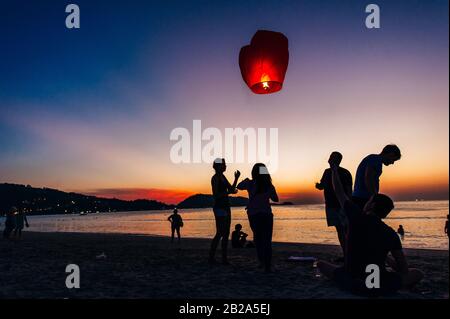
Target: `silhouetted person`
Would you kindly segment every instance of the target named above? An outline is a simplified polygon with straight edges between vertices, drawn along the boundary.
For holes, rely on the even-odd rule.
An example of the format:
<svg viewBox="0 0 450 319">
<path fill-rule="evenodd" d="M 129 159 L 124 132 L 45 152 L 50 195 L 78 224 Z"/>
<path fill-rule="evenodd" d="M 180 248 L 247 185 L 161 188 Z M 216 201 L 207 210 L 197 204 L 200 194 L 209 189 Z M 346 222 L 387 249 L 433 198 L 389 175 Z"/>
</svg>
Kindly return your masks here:
<svg viewBox="0 0 450 319">
<path fill-rule="evenodd" d="M 222 264 L 228 264 L 227 254 L 228 238 L 230 233 L 231 219 L 231 212 L 229 198 L 229 194 L 237 194 L 236 185 L 240 175 L 239 171 L 234 172 L 234 181 L 232 186 L 228 181 L 224 175 L 226 168 L 225 159 L 216 159 L 213 164 L 213 168 L 215 173 L 211 179 L 211 183 L 214 202 L 213 210 L 216 224 L 216 234 L 212 241 L 209 256 L 209 263 L 215 263 L 215 254 L 219 241 L 222 240 Z"/>
<path fill-rule="evenodd" d="M 448 227 L 449 221 L 449 215 L 447 215 L 447 219 L 445 224 L 444 231 L 447 235 L 449 237 Z"/>
<path fill-rule="evenodd" d="M 387 196 L 382 194 L 373 194 L 362 211 L 349 197 L 344 189 L 339 176 L 337 163 L 331 163 L 333 184 L 336 196 L 348 217 L 349 223 L 346 259 L 344 268 L 322 261 L 318 262 L 318 268 L 326 276 L 333 279 L 343 288 L 359 294 L 370 295 L 380 295 L 394 292 L 401 288 L 411 288 L 423 278 L 422 272 L 416 269 L 409 268 L 403 252 L 400 239 L 394 230 L 385 224 L 382 219 L 386 217 L 394 207 L 392 200 Z M 366 269 L 367 265 L 377 265 L 380 271 L 380 288 L 369 289 L 365 283 L 367 276 Z M 385 267 L 386 261 L 394 271 L 390 272 Z M 388 257 L 389 252 L 393 258 Z"/>
<path fill-rule="evenodd" d="M 239 190 L 247 190 L 249 197 L 249 202 L 247 208 L 247 212 L 251 228 L 254 235 L 254 242 L 256 247 L 258 259 L 261 267 L 264 267 L 266 272 L 271 272 L 272 248 L 273 216 L 270 201 L 278 202 L 278 196 L 275 188 L 272 183 L 271 177 L 265 165 L 261 163 L 256 163 L 252 170 L 252 179 L 246 179 L 237 186 Z"/>
<path fill-rule="evenodd" d="M 247 233 L 242 232 L 242 226 L 241 224 L 237 224 L 235 225 L 235 229 L 232 233 L 232 247 L 235 248 L 242 248 L 244 247 L 246 243 L 246 239 L 248 235 Z"/>
<path fill-rule="evenodd" d="M 404 230 L 403 225 L 399 225 L 399 227 L 397 231 L 397 232 L 401 237 L 401 239 L 403 239 L 405 235 L 405 231 Z"/>
<path fill-rule="evenodd" d="M 29 225 L 25 212 L 24 212 L 21 210 L 20 210 L 16 213 L 15 217 L 16 221 L 15 222 L 14 236 L 19 239 L 20 239 L 22 235 L 22 231 L 25 225 L 28 229 Z"/>
<path fill-rule="evenodd" d="M 5 239 L 9 239 L 12 232 L 15 229 L 16 225 L 16 218 L 15 216 L 17 212 L 17 208 L 16 207 L 12 207 L 6 214 L 5 226 L 3 234 L 3 236 Z"/>
<path fill-rule="evenodd" d="M 365 205 L 371 196 L 379 192 L 379 179 L 382 173 L 382 168 L 383 164 L 387 166 L 392 165 L 401 158 L 401 154 L 400 149 L 395 145 L 391 144 L 386 146 L 385 146 L 380 154 L 373 154 L 369 155 L 362 160 L 357 169 L 353 194 L 353 202 L 363 209 Z"/>
<path fill-rule="evenodd" d="M 175 231 L 176 231 L 178 238 L 178 242 L 180 242 L 181 238 L 180 233 L 180 229 L 183 225 L 183 221 L 181 216 L 178 213 L 178 211 L 176 207 L 173 211 L 173 214 L 168 217 L 168 219 L 171 223 L 171 242 L 175 241 L 174 240 Z"/>
<path fill-rule="evenodd" d="M 347 223 L 345 213 L 342 212 L 342 209 L 335 195 L 332 183 L 332 173 L 330 167 L 324 171 L 322 178 L 319 183 L 316 183 L 316 188 L 324 191 L 325 205 L 327 224 L 329 227 L 334 226 L 337 232 L 339 241 L 345 255 L 345 249 L 346 227 Z M 332 152 L 327 163 L 334 162 L 338 164 L 338 172 L 347 196 L 351 197 L 352 193 L 352 174 L 347 170 L 339 166 L 342 160 L 342 154 L 338 152 Z"/>
</svg>

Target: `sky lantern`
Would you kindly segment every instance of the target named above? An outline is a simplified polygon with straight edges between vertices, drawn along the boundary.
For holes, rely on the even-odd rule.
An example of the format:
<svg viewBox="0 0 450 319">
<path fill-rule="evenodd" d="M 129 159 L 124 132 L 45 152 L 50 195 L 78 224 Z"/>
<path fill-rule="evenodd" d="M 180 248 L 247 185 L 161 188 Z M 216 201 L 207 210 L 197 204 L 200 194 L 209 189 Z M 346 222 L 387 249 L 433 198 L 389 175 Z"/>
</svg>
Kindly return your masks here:
<svg viewBox="0 0 450 319">
<path fill-rule="evenodd" d="M 239 64 L 242 76 L 249 88 L 256 94 L 267 94 L 276 92 L 282 89 L 283 84 L 289 61 L 288 38 L 281 33 L 272 31 L 258 30 L 253 37 L 250 44 L 241 48 L 239 56 Z"/>
</svg>

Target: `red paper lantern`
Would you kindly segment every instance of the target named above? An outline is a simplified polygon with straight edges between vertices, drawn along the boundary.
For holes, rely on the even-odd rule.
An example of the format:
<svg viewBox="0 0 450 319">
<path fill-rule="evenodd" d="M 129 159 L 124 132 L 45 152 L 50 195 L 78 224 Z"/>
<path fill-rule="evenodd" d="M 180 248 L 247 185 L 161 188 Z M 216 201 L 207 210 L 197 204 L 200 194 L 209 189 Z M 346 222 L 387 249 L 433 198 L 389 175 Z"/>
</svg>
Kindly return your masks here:
<svg viewBox="0 0 450 319">
<path fill-rule="evenodd" d="M 253 37 L 250 44 L 241 48 L 239 56 L 239 64 L 242 76 L 249 88 L 256 94 L 267 94 L 276 92 L 282 89 L 283 84 L 289 60 L 288 41 L 287 37 L 281 33 L 277 32 L 262 30 L 258 30 Z"/>
</svg>

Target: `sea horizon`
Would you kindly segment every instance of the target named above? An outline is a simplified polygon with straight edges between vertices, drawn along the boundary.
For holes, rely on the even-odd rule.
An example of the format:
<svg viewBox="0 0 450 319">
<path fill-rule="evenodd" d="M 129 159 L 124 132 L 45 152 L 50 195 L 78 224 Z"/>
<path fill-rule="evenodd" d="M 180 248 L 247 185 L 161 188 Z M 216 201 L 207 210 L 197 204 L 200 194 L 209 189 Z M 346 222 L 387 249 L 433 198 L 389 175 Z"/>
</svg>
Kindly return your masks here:
<svg viewBox="0 0 450 319">
<path fill-rule="evenodd" d="M 171 214 L 172 210 L 166 210 L 131 211 L 104 213 L 92 213 L 85 215 L 73 214 L 39 215 L 29 216 L 30 231 L 47 232 L 77 232 L 100 233 L 114 233 L 159 236 L 170 236 L 170 225 L 166 218 Z M 436 201 L 399 201 L 392 213 L 384 221 L 395 230 L 400 224 L 404 226 L 406 233 L 403 242 L 404 248 L 418 248 L 444 250 L 448 248 L 448 238 L 443 231 L 449 205 L 449 200 L 440 200 Z M 334 227 L 327 227 L 324 208 L 324 204 L 302 204 L 300 205 L 278 205 L 273 207 L 274 219 L 274 233 L 273 238 L 274 242 L 325 244 L 338 244 Z M 178 210 L 184 219 L 185 225 L 181 231 L 183 237 L 192 238 L 213 238 L 215 226 L 213 213 L 211 208 L 191 208 Z M 243 224 L 243 231 L 248 233 L 251 241 L 252 234 L 244 206 L 232 207 L 232 231 L 237 223 Z"/>
</svg>

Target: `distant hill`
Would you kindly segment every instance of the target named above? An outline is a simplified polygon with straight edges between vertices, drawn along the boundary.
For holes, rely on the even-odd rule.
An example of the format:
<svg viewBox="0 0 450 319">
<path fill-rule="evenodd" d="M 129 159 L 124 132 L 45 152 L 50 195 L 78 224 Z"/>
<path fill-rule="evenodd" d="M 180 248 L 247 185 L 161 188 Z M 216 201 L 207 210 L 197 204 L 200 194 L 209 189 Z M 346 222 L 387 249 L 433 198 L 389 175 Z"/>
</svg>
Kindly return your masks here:
<svg viewBox="0 0 450 319">
<path fill-rule="evenodd" d="M 175 205 L 170 205 L 154 200 L 141 199 L 130 201 L 102 198 L 75 193 L 70 193 L 48 188 L 34 188 L 29 185 L 7 184 L 0 184 L 0 215 L 3 214 L 13 206 L 24 210 L 29 214 L 58 214 L 88 212 L 129 211 L 170 209 Z"/>
<path fill-rule="evenodd" d="M 212 195 L 204 194 L 197 194 L 189 197 L 184 200 L 177 205 L 178 208 L 208 208 L 213 206 L 214 201 Z M 230 196 L 230 202 L 231 206 L 246 206 L 248 203 L 248 199 L 244 197 L 235 196 L 237 197 Z"/>
</svg>

